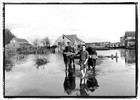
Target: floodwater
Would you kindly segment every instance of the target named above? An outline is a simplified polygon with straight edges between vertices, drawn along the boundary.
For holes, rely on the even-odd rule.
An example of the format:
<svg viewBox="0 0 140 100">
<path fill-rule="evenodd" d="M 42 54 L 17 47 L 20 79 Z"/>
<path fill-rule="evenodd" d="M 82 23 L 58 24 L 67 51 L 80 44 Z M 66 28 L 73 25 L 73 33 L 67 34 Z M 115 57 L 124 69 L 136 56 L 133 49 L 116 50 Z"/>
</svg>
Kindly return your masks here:
<svg viewBox="0 0 140 100">
<path fill-rule="evenodd" d="M 116 51 L 119 58 L 118 59 L 114 58 L 114 59 L 104 57 L 97 60 L 96 71 L 96 75 L 90 78 L 91 79 L 87 78 L 82 79 L 79 65 L 76 64 L 75 69 L 75 71 L 72 70 L 67 72 L 65 71 L 65 67 L 62 56 L 58 54 L 40 55 L 21 55 L 17 54 L 13 56 L 7 56 L 5 60 L 5 96 L 135 96 L 135 77 L 136 72 L 135 74 L 136 67 L 135 62 L 135 50 L 126 50 L 120 49 L 118 50 L 111 50 L 97 51 L 98 55 L 103 56 L 105 56 L 116 55 Z M 49 61 L 45 64 L 40 66 L 37 66 L 36 61 L 37 58 L 44 58 L 48 60 Z"/>
</svg>

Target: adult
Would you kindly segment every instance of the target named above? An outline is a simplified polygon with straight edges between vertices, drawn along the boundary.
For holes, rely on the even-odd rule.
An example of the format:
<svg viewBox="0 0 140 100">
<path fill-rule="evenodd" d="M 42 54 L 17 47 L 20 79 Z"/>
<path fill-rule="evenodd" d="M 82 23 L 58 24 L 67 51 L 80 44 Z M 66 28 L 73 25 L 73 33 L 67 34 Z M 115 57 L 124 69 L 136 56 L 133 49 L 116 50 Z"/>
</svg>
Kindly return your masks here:
<svg viewBox="0 0 140 100">
<path fill-rule="evenodd" d="M 68 57 L 66 55 L 66 47 L 63 51 L 63 55 L 64 63 L 67 71 L 68 63 L 67 65 L 68 59 Z"/>
<path fill-rule="evenodd" d="M 91 47 L 88 47 L 87 50 L 89 54 L 88 65 L 88 67 L 89 71 L 91 66 L 93 70 L 94 73 L 95 71 L 96 61 L 97 57 L 97 53 L 95 49 Z"/>
<path fill-rule="evenodd" d="M 84 77 L 86 73 L 86 69 L 87 61 L 89 57 L 89 54 L 87 50 L 86 51 L 86 46 L 84 45 L 82 45 L 82 50 L 79 51 L 77 55 L 79 55 L 80 59 L 79 61 L 80 65 L 80 69 L 82 74 L 82 77 Z"/>
<path fill-rule="evenodd" d="M 67 45 L 64 50 L 63 53 L 64 60 L 66 68 L 66 70 L 68 66 L 70 70 L 72 67 L 72 62 L 75 63 L 73 62 L 74 60 L 73 61 L 74 57 L 73 53 L 75 53 L 75 51 L 73 47 L 72 47 L 70 42 L 67 42 Z"/>
</svg>

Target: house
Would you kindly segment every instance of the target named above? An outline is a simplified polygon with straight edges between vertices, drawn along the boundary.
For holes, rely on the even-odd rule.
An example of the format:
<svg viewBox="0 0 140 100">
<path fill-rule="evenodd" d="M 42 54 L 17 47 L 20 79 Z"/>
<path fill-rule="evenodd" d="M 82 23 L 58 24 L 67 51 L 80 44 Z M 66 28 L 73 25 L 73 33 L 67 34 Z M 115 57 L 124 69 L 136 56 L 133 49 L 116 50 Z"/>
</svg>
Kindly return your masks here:
<svg viewBox="0 0 140 100">
<path fill-rule="evenodd" d="M 120 42 L 116 42 L 112 44 L 114 44 L 114 47 L 120 47 Z"/>
<path fill-rule="evenodd" d="M 29 44 L 27 40 L 19 38 L 14 38 L 10 41 L 11 42 L 4 47 L 7 48 L 15 49 L 25 46 L 23 47 L 27 46 L 26 47 L 31 46 L 31 44 Z"/>
<path fill-rule="evenodd" d="M 92 43 L 86 43 L 87 47 L 91 46 L 90 47 L 98 48 L 102 48 L 106 47 L 111 43 L 109 42 L 94 42 Z"/>
<path fill-rule="evenodd" d="M 120 46 L 123 47 L 125 46 L 125 37 L 123 36 L 121 37 L 120 38 Z"/>
<path fill-rule="evenodd" d="M 135 32 L 133 31 L 127 31 L 129 32 L 125 32 L 125 46 L 128 47 L 134 47 L 135 45 Z"/>
<path fill-rule="evenodd" d="M 85 44 L 85 42 L 78 38 L 77 35 L 73 34 L 75 35 L 64 35 L 64 34 L 58 38 L 54 43 L 55 46 L 56 44 L 59 50 L 60 51 L 64 49 L 65 47 L 66 45 L 67 47 L 67 42 L 69 42 L 73 45 L 75 49 L 78 49 L 78 46 L 82 44 Z"/>
<path fill-rule="evenodd" d="M 95 43 L 86 43 L 86 46 L 89 47 L 95 47 Z"/>
</svg>

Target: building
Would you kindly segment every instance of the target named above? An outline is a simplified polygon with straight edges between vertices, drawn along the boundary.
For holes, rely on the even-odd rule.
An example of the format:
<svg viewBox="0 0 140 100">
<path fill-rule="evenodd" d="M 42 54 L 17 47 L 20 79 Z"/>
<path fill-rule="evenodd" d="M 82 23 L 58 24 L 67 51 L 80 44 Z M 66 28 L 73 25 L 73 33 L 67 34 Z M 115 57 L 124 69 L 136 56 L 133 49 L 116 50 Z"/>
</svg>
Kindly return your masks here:
<svg viewBox="0 0 140 100">
<path fill-rule="evenodd" d="M 116 43 L 111 43 L 111 46 L 109 47 L 120 47 L 120 42 L 114 42 Z"/>
<path fill-rule="evenodd" d="M 64 35 L 64 34 L 58 38 L 54 43 L 55 46 L 56 44 L 59 50 L 60 51 L 64 49 L 65 47 L 66 45 L 67 47 L 67 42 L 69 42 L 73 45 L 75 49 L 78 49 L 78 45 L 85 44 L 85 42 L 78 38 L 77 35 L 73 34 L 75 35 Z"/>
<path fill-rule="evenodd" d="M 124 35 L 125 39 L 125 46 L 128 47 L 134 47 L 135 45 L 135 32 L 133 31 L 127 31 L 129 32 L 125 32 L 125 37 Z"/>
<path fill-rule="evenodd" d="M 15 49 L 20 48 L 24 46 L 25 47 L 26 46 L 27 47 L 32 45 L 30 44 L 29 44 L 27 40 L 19 38 L 14 38 L 10 41 L 11 42 L 4 47 L 6 48 Z"/>
<path fill-rule="evenodd" d="M 91 43 L 86 43 L 87 47 L 88 47 L 91 46 L 89 47 L 102 48 L 107 47 L 110 43 L 111 42 L 95 42 Z"/>
<path fill-rule="evenodd" d="M 125 47 L 125 37 L 123 36 L 121 37 L 120 38 L 120 47 Z"/>
</svg>

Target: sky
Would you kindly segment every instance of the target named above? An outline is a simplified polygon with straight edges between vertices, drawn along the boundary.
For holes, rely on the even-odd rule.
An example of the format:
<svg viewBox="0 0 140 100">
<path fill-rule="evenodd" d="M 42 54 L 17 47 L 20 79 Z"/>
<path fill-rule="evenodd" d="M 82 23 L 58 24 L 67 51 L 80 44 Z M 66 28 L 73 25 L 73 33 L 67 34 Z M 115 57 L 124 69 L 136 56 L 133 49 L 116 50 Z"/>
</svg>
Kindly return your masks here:
<svg viewBox="0 0 140 100">
<path fill-rule="evenodd" d="M 23 4 L 17 5 L 12 5 L 9 4 L 5 5 L 5 27 L 11 29 L 12 33 L 16 35 L 17 37 L 27 39 L 31 44 L 36 38 L 41 39 L 47 37 L 51 40 L 51 44 L 63 34 L 67 35 L 72 34 L 77 34 L 77 36 L 81 39 L 86 42 L 103 42 L 107 41 L 114 42 L 119 42 L 121 36 L 124 36 L 125 32 L 128 31 L 135 31 L 135 5 L 104 5 L 95 4 L 93 5 L 21 5 Z"/>
</svg>

